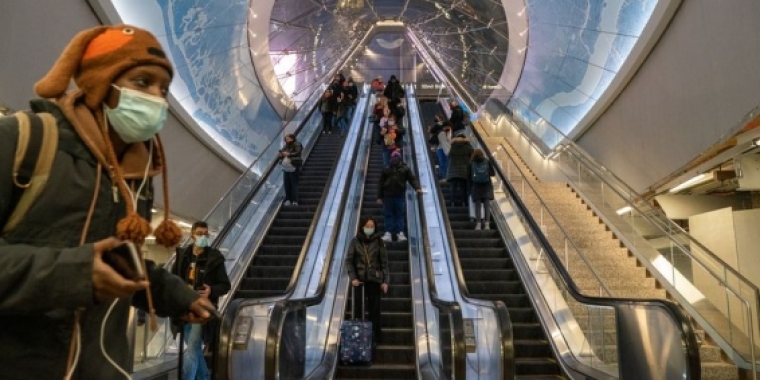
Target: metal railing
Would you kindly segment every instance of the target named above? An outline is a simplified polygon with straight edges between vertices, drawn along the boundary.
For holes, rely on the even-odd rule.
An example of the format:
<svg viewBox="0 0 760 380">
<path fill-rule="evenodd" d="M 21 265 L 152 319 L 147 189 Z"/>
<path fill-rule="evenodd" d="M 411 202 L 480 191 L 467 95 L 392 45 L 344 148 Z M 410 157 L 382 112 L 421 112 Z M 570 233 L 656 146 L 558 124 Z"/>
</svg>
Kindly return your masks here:
<svg viewBox="0 0 760 380">
<path fill-rule="evenodd" d="M 611 228 L 615 229 L 619 237 L 641 260 L 671 294 L 741 368 L 752 368 L 753 379 L 757 379 L 757 342 L 760 337 L 760 322 L 758 318 L 760 307 L 760 291 L 757 286 L 675 223 L 661 210 L 655 207 L 612 172 L 597 163 L 581 148 L 544 119 L 539 119 L 529 125 L 512 121 L 512 126 L 527 138 L 538 151 L 554 160 L 575 189 Z M 509 123 L 506 117 L 490 115 L 488 119 L 492 123 Z"/>
</svg>

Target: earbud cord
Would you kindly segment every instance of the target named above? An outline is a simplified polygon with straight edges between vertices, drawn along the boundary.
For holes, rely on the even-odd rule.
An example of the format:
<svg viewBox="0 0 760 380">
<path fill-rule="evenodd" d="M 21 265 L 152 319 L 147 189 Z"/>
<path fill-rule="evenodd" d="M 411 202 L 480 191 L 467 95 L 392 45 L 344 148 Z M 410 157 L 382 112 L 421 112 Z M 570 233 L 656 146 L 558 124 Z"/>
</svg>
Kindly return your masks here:
<svg viewBox="0 0 760 380">
<path fill-rule="evenodd" d="M 147 179 L 152 162 L 153 150 L 153 140 L 151 139 L 149 143 L 149 155 L 148 162 L 145 169 L 143 178 L 141 183 L 136 192 L 133 193 L 130 187 L 126 186 L 127 189 L 133 199 L 134 211 L 137 212 L 138 203 L 139 195 L 141 194 L 142 190 L 147 182 Z"/>
</svg>

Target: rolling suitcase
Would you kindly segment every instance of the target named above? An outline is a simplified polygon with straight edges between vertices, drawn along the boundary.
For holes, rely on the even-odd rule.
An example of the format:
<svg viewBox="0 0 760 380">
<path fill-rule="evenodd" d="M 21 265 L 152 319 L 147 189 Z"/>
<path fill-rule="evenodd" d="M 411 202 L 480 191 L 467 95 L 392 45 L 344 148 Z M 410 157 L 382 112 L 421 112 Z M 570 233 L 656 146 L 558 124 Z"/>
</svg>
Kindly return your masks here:
<svg viewBox="0 0 760 380">
<path fill-rule="evenodd" d="M 341 330 L 339 348 L 339 358 L 341 363 L 346 364 L 362 364 L 367 365 L 371 364 L 372 358 L 372 347 L 373 333 L 372 322 L 363 319 L 365 314 L 364 289 L 363 283 L 360 287 L 362 288 L 361 306 L 362 312 L 361 319 L 357 319 L 354 314 L 356 298 L 355 291 L 355 287 L 351 285 L 352 303 L 351 320 L 344 320 L 341 325 Z"/>
</svg>

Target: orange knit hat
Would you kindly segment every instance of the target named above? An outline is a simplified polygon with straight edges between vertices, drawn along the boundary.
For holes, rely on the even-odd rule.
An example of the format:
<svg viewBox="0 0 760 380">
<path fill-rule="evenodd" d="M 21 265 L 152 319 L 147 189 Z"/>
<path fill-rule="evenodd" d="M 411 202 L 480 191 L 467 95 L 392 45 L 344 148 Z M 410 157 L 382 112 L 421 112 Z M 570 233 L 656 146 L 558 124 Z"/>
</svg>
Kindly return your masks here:
<svg viewBox="0 0 760 380">
<path fill-rule="evenodd" d="M 58 98 L 65 93 L 72 78 L 85 95 L 85 104 L 92 110 L 100 108 L 114 80 L 121 74 L 132 67 L 151 64 L 161 66 L 173 75 L 172 65 L 155 36 L 146 30 L 129 25 L 114 25 L 112 26 L 99 26 L 81 32 L 74 37 L 51 69 L 35 86 L 36 93 L 43 98 Z"/>
</svg>

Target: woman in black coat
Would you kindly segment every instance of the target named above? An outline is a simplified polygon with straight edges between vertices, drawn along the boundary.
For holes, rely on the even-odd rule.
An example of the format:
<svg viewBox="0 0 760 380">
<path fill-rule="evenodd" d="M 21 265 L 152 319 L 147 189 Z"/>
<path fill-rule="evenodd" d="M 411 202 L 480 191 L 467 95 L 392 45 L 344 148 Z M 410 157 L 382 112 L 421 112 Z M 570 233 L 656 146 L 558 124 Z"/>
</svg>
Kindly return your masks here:
<svg viewBox="0 0 760 380">
<path fill-rule="evenodd" d="M 376 230 L 376 221 L 370 216 L 366 216 L 361 219 L 356 237 L 350 243 L 345 261 L 352 287 L 364 286 L 364 303 L 369 314 L 369 319 L 373 325 L 373 332 L 375 345 L 381 341 L 381 296 L 388 292 L 389 272 L 388 258 L 384 243 L 381 238 L 382 233 Z M 353 302 L 354 315 L 361 316 L 362 308 L 360 303 Z"/>
</svg>

